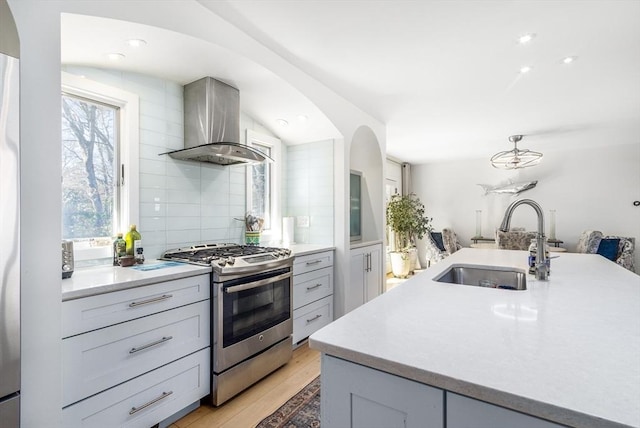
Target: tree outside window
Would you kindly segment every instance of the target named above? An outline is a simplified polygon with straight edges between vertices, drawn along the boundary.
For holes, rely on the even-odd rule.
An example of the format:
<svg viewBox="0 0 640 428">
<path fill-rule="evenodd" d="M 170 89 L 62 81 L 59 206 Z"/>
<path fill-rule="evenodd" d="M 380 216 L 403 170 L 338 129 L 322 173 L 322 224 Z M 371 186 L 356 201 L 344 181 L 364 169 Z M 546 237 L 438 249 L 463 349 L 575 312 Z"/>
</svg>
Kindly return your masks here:
<svg viewBox="0 0 640 428">
<path fill-rule="evenodd" d="M 116 182 L 118 147 L 118 108 L 65 94 L 62 98 L 62 183 L 63 239 L 79 240 L 103 238 L 110 238 L 114 233 L 114 221 L 118 198 Z"/>
</svg>

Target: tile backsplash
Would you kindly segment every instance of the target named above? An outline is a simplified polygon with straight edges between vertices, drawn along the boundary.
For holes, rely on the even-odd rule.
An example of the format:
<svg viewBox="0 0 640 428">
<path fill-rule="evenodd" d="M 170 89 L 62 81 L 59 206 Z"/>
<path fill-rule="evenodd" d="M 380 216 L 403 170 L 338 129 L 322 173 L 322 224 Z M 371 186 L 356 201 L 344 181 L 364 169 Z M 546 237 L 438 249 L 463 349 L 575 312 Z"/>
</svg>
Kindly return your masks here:
<svg viewBox="0 0 640 428">
<path fill-rule="evenodd" d="M 142 234 L 146 258 L 151 259 L 159 257 L 164 250 L 206 242 L 243 242 L 243 223 L 235 218 L 243 218 L 246 211 L 246 166 L 228 166 L 182 161 L 158 154 L 183 147 L 183 89 L 180 84 L 153 77 L 118 71 L 65 65 L 62 71 L 83 75 L 90 79 L 131 92 L 139 96 L 140 122 L 139 172 L 140 176 L 138 229 Z M 282 208 L 284 216 L 310 216 L 309 227 L 295 227 L 295 238 L 297 243 L 333 244 L 333 141 L 322 141 L 308 144 L 285 146 L 284 191 Z M 249 127 L 263 129 L 245 114 L 241 116 L 242 129 Z"/>
<path fill-rule="evenodd" d="M 285 187 L 286 202 L 283 215 L 295 217 L 309 216 L 309 227 L 302 227 L 298 225 L 298 221 L 294 221 L 294 238 L 296 243 L 333 244 L 334 222 L 334 190 L 333 167 L 334 160 L 333 141 L 320 141 L 318 142 L 287 146 L 286 178 Z"/>
</svg>

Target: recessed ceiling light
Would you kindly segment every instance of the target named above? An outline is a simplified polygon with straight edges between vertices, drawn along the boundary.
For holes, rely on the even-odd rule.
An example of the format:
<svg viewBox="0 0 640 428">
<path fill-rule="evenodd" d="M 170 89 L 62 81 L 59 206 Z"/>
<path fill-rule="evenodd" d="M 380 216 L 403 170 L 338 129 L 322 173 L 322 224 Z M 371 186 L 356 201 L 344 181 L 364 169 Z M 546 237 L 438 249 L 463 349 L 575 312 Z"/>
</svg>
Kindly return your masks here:
<svg viewBox="0 0 640 428">
<path fill-rule="evenodd" d="M 302 122 L 304 122 L 308 120 L 308 116 L 303 114 L 301 114 L 297 116 L 298 120 Z"/>
<path fill-rule="evenodd" d="M 531 71 L 532 69 L 532 67 L 530 66 L 524 66 L 519 69 L 520 74 L 525 74 Z"/>
<path fill-rule="evenodd" d="M 287 127 L 289 123 L 284 119 L 277 119 L 276 121 L 279 125 L 283 127 Z"/>
<path fill-rule="evenodd" d="M 527 33 L 518 37 L 518 43 L 522 44 L 526 44 L 530 42 L 534 37 L 535 39 L 536 35 L 535 33 Z"/>
<path fill-rule="evenodd" d="M 106 56 L 109 60 L 114 61 L 119 61 L 124 59 L 125 57 L 125 55 L 121 53 L 110 53 L 106 54 Z"/>
<path fill-rule="evenodd" d="M 562 62 L 565 64 L 569 64 L 574 62 L 578 58 L 575 56 L 568 56 L 564 58 L 563 57 Z"/>
<path fill-rule="evenodd" d="M 127 45 L 131 46 L 132 47 L 140 47 L 146 45 L 147 43 L 145 40 L 141 39 L 130 39 L 126 41 Z"/>
</svg>

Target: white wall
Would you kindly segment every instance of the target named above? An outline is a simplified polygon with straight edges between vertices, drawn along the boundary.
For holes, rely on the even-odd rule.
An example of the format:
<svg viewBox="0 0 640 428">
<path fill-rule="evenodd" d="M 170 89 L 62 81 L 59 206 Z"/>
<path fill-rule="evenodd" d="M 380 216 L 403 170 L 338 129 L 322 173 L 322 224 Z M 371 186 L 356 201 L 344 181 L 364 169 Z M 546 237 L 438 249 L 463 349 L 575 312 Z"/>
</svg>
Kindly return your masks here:
<svg viewBox="0 0 640 428">
<path fill-rule="evenodd" d="M 599 230 L 606 234 L 636 237 L 636 243 L 640 242 L 640 207 L 633 207 L 633 201 L 640 200 L 640 141 L 632 144 L 568 151 L 558 150 L 545 152 L 541 165 L 516 171 L 504 171 L 493 168 L 486 159 L 434 163 L 412 166 L 413 189 L 425 204 L 428 215 L 433 217 L 433 223 L 436 230 L 449 226 L 454 228 L 463 246 L 469 246 L 471 237 L 475 235 L 475 210 L 482 210 L 482 235 L 493 237 L 508 205 L 514 200 L 524 198 L 532 199 L 540 204 L 545 214 L 545 234 L 549 233 L 549 210 L 556 210 L 556 235 L 569 251 L 574 251 L 581 231 L 588 229 Z M 516 196 L 492 194 L 486 195 L 478 183 L 494 185 L 507 183 L 509 178 L 516 182 L 538 180 L 537 186 Z M 511 226 L 521 226 L 531 230 L 536 230 L 536 215 L 531 207 L 521 206 L 516 209 Z M 640 268 L 640 250 L 635 250 L 635 266 Z M 424 261 L 424 251 L 420 251 L 420 258 Z"/>
<path fill-rule="evenodd" d="M 61 425 L 61 281 L 60 258 L 61 226 L 61 150 L 60 53 L 59 40 L 60 36 L 59 13 L 50 1 L 33 6 L 37 10 L 36 31 L 24 31 L 34 18 L 33 9 L 24 6 L 24 2 L 8 1 L 14 16 L 20 39 L 20 87 L 21 201 L 20 205 L 21 245 L 21 428 L 57 427 Z"/>
<path fill-rule="evenodd" d="M 362 218 L 362 242 L 382 240 L 384 234 L 384 196 L 385 192 L 384 179 L 385 166 L 383 152 L 375 135 L 370 128 L 363 126 L 356 131 L 351 142 L 349 155 L 350 169 L 361 172 L 362 176 L 361 214 Z"/>
</svg>

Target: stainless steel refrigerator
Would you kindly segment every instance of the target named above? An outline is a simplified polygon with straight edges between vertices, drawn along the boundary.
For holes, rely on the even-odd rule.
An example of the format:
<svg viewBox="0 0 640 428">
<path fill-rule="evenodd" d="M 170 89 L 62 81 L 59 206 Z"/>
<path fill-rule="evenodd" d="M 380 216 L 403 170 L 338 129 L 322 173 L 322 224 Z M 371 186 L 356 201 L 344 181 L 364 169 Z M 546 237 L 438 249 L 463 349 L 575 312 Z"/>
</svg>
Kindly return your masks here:
<svg viewBox="0 0 640 428">
<path fill-rule="evenodd" d="M 0 427 L 18 427 L 20 418 L 20 235 L 19 212 L 19 166 L 20 156 L 19 133 L 19 47 L 16 29 L 6 1 L 0 0 Z"/>
</svg>

